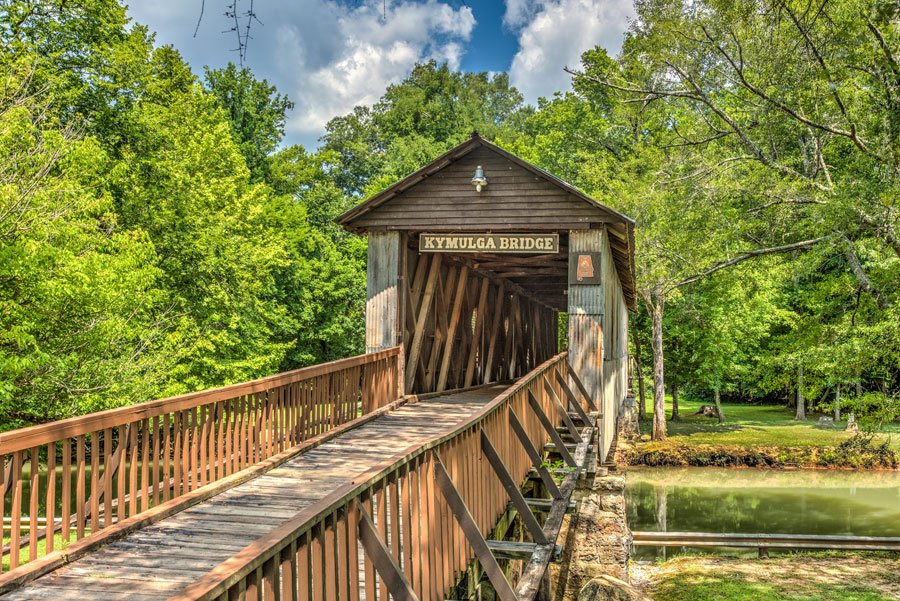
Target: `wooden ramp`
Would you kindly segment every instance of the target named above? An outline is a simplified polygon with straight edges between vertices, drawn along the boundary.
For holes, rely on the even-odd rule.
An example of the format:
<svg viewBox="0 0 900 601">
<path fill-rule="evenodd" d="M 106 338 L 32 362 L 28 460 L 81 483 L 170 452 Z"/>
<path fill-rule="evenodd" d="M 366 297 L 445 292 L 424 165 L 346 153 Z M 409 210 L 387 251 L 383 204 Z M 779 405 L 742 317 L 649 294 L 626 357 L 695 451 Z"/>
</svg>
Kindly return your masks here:
<svg viewBox="0 0 900 601">
<path fill-rule="evenodd" d="M 128 536 L 2 597 L 3 601 L 55 599 L 59 601 L 93 599 L 117 601 L 132 600 L 139 601 L 164 600 L 305 508 L 391 454 L 429 438 L 466 419 L 506 389 L 507 385 L 497 385 L 434 398 L 405 406 L 299 456 L 266 474 Z"/>
</svg>

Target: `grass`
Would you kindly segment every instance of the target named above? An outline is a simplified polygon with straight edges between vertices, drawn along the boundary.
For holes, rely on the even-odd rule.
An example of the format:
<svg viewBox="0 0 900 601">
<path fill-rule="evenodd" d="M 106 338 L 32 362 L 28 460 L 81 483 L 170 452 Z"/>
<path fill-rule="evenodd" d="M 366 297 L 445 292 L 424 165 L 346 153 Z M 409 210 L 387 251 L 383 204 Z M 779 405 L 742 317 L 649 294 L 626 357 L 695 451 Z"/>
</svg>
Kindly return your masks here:
<svg viewBox="0 0 900 601">
<path fill-rule="evenodd" d="M 25 530 L 20 541 L 19 566 L 29 562 L 30 554 L 28 546 L 28 531 Z M 42 539 L 37 542 L 37 558 L 43 557 L 46 553 L 46 540 Z M 57 551 L 63 548 L 63 540 L 61 534 L 54 535 L 54 550 Z M 3 572 L 7 572 L 10 568 L 9 555 L 4 555 L 2 563 Z M 73 529 L 70 535 L 70 542 L 75 542 L 77 539 L 75 530 Z M 4 535 L 2 542 L 4 546 L 10 543 L 9 536 Z"/>
<path fill-rule="evenodd" d="M 791 600 L 812 601 L 886 601 L 900 598 L 900 559 L 895 555 L 868 553 L 842 553 L 827 552 L 780 555 L 767 560 L 698 556 L 683 556 L 658 564 L 632 564 L 632 581 L 657 601 L 787 601 Z"/>
<path fill-rule="evenodd" d="M 724 403 L 722 407 L 726 420 L 724 424 L 719 424 L 716 419 L 699 416 L 687 417 L 705 403 L 680 400 L 679 399 L 680 421 L 667 421 L 667 433 L 671 442 L 680 444 L 733 445 L 746 447 L 769 446 L 781 447 L 836 446 L 851 437 L 852 433 L 844 431 L 845 422 L 840 422 L 834 429 L 815 426 L 820 414 L 811 414 L 805 422 L 794 422 L 794 410 L 780 405 L 757 405 Z M 892 448 L 900 449 L 900 424 L 892 423 L 885 427 L 884 434 L 879 435 L 878 440 L 890 439 Z M 648 420 L 641 424 L 641 434 L 650 434 L 652 427 L 652 399 L 647 399 Z M 666 397 L 666 414 L 671 417 L 671 397 Z"/>
</svg>

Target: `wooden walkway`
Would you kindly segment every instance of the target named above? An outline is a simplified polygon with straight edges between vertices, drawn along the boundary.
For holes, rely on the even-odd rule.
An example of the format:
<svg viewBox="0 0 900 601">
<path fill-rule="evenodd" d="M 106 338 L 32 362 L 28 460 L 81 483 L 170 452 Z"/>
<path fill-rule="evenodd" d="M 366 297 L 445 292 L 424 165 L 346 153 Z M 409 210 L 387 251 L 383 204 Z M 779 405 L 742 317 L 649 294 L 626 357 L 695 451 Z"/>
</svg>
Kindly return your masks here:
<svg viewBox="0 0 900 601">
<path fill-rule="evenodd" d="M 45 600 L 74 601 L 89 598 L 114 601 L 162 601 L 276 527 L 387 456 L 431 437 L 464 420 L 508 387 L 500 385 L 439 397 L 405 406 L 303 454 L 264 475 L 126 537 L 2 597 L 3 601 Z"/>
</svg>

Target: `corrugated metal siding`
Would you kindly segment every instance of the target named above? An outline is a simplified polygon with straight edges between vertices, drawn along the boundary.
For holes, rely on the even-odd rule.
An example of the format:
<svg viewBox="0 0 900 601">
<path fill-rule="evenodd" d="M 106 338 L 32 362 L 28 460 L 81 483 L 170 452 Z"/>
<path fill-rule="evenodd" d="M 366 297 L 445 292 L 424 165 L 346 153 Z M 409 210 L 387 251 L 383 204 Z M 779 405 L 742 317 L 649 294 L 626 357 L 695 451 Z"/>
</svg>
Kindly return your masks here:
<svg viewBox="0 0 900 601">
<path fill-rule="evenodd" d="M 607 427 L 609 421 L 614 421 L 614 414 L 610 413 L 606 402 L 607 390 L 603 359 L 604 339 L 604 314 L 606 307 L 606 297 L 605 290 L 610 271 L 604 258 L 599 265 L 595 265 L 595 269 L 600 270 L 601 285 L 570 285 L 568 290 L 569 320 L 569 359 L 574 371 L 598 405 L 604 418 L 600 442 L 601 458 L 603 460 L 613 437 Z M 569 251 L 570 261 L 577 261 L 578 254 L 582 252 L 600 252 L 604 248 L 605 234 L 603 229 L 570 231 L 569 238 Z"/>
<path fill-rule="evenodd" d="M 395 346 L 397 342 L 399 251 L 399 232 L 371 232 L 368 236 L 366 329 L 366 352 L 369 353 Z"/>
</svg>

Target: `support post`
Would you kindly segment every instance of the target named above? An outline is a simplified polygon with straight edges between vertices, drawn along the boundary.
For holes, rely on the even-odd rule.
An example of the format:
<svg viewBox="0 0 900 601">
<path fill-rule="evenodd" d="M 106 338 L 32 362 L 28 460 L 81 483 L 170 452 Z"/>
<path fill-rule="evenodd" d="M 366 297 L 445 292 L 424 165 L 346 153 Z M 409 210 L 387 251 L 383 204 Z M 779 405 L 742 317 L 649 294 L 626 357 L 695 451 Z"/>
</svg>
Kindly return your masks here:
<svg viewBox="0 0 900 601">
<path fill-rule="evenodd" d="M 539 544 L 548 544 L 548 540 L 521 492 L 498 454 L 486 432 L 482 428 L 481 433 L 481 441 L 482 449 L 490 464 L 505 490 L 518 511 L 519 515 L 535 542 Z"/>
<path fill-rule="evenodd" d="M 559 371 L 554 370 L 555 375 L 557 382 L 561 387 L 567 397 L 569 407 L 573 407 L 586 426 L 593 426 L 594 422 L 588 416 L 583 409 L 579 401 L 568 385 L 567 381 L 562 376 Z"/>
<path fill-rule="evenodd" d="M 388 590 L 395 601 L 418 601 L 417 596 L 403 574 L 399 565 L 383 541 L 379 536 L 376 527 L 361 503 L 357 505 L 360 518 L 358 525 L 359 538 L 365 551 Z M 351 569 L 359 569 L 354 565 Z"/>
<path fill-rule="evenodd" d="M 401 324 L 399 290 L 400 232 L 369 232 L 368 237 L 368 244 L 366 302 L 366 352 L 370 353 L 396 346 L 398 342 L 398 332 Z"/>
</svg>

